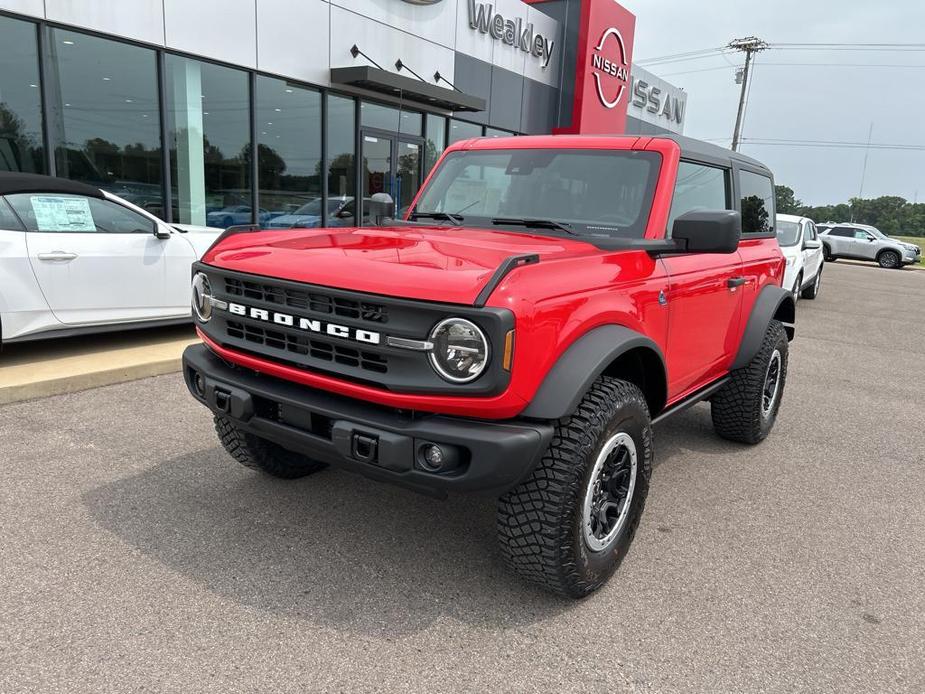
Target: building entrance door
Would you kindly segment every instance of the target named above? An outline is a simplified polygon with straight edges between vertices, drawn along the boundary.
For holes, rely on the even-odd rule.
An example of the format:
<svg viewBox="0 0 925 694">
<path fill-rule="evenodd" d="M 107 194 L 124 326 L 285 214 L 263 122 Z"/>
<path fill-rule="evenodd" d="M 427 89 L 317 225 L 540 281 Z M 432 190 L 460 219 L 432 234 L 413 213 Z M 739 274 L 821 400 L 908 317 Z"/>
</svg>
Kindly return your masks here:
<svg viewBox="0 0 925 694">
<path fill-rule="evenodd" d="M 362 155 L 361 159 L 362 195 L 363 211 L 360 217 L 364 225 L 371 223 L 366 207 L 369 198 L 376 193 L 388 193 L 396 203 L 395 215 L 401 216 L 406 212 L 422 184 L 423 154 L 423 139 L 375 130 L 364 129 L 361 134 Z"/>
</svg>

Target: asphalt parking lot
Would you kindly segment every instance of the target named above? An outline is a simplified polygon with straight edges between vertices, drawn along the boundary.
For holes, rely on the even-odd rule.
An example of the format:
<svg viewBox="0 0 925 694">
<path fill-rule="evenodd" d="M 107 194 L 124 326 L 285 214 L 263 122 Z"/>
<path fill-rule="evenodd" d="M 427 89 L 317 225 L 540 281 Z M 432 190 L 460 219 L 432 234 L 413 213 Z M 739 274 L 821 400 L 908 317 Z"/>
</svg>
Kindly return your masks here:
<svg viewBox="0 0 925 694">
<path fill-rule="evenodd" d="M 712 434 L 708 406 L 700 405 L 656 428 L 656 469 L 639 535 L 620 573 L 598 594 L 580 603 L 566 602 L 521 583 L 502 567 L 493 537 L 493 501 L 466 497 L 437 501 L 332 470 L 292 483 L 261 477 L 233 463 L 217 445 L 207 412 L 189 398 L 178 374 L 0 407 L 0 692 L 205 691 L 501 691 L 922 692 L 925 688 L 925 273 L 835 264 L 826 266 L 820 299 L 800 302 L 785 397 L 776 429 L 765 443 L 752 449 L 720 441 Z"/>
</svg>

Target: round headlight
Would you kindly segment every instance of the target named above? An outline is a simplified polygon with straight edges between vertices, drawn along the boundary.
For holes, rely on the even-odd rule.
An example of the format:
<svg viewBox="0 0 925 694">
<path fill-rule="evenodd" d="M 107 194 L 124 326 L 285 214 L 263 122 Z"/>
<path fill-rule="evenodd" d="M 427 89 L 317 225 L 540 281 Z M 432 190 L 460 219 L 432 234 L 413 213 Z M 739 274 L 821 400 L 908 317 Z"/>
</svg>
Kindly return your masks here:
<svg viewBox="0 0 925 694">
<path fill-rule="evenodd" d="M 207 276 L 199 271 L 194 277 L 192 283 L 192 308 L 197 318 L 202 322 L 209 322 L 212 312 L 212 295 L 210 283 Z"/>
<path fill-rule="evenodd" d="M 433 347 L 429 353 L 431 364 L 440 376 L 449 381 L 456 383 L 465 383 L 476 379 L 486 368 L 489 358 L 489 345 L 482 331 L 472 322 L 459 318 L 449 318 L 438 323 L 431 332 L 430 337 Z"/>
</svg>

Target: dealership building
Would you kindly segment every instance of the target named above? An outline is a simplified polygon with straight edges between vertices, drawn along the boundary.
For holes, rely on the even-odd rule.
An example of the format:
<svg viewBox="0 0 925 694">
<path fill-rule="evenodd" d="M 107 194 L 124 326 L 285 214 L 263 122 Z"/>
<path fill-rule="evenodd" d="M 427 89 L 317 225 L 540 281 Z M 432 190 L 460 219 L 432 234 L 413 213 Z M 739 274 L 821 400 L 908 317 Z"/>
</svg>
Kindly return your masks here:
<svg viewBox="0 0 925 694">
<path fill-rule="evenodd" d="M 300 210 L 320 224 L 350 224 L 363 219 L 362 202 L 376 192 L 389 192 L 401 208 L 407 206 L 445 146 L 466 138 L 548 133 L 631 134 L 683 132 L 687 93 L 632 65 L 635 16 L 612 0 L 298 0 L 122 0 L 110 3 L 69 0 L 0 0 L 0 170 L 45 173 L 90 183 L 122 196 L 171 222 L 219 225 L 259 222 Z"/>
</svg>

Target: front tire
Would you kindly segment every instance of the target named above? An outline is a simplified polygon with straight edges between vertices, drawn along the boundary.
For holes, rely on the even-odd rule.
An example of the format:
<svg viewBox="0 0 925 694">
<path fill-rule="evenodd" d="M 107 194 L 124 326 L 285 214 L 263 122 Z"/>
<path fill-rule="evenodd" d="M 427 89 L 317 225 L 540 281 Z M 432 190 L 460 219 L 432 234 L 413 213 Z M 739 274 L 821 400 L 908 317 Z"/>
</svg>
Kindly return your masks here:
<svg viewBox="0 0 925 694">
<path fill-rule="evenodd" d="M 214 424 L 219 440 L 229 455 L 242 465 L 281 479 L 295 479 L 309 475 L 324 469 L 326 465 L 284 448 L 270 441 L 250 434 L 240 429 L 225 417 L 214 416 Z"/>
<path fill-rule="evenodd" d="M 768 327 L 760 348 L 749 364 L 732 372 L 730 380 L 714 395 L 711 401 L 712 419 L 715 431 L 724 439 L 749 444 L 756 444 L 765 439 L 773 427 L 781 403 L 787 372 L 789 346 L 786 333 L 781 322 L 772 319 Z"/>
<path fill-rule="evenodd" d="M 645 505 L 652 465 L 652 435 L 648 407 L 643 393 L 633 383 L 602 376 L 590 388 L 572 416 L 559 421 L 549 448 L 529 478 L 499 499 L 497 525 L 500 548 L 507 564 L 524 578 L 560 595 L 580 599 L 599 589 L 617 569 L 629 549 Z"/>
<path fill-rule="evenodd" d="M 901 256 L 895 251 L 886 250 L 881 252 L 877 257 L 877 261 L 881 268 L 894 269 L 901 268 Z"/>
<path fill-rule="evenodd" d="M 802 291 L 801 297 L 805 299 L 811 300 L 815 299 L 818 295 L 821 283 L 822 268 L 821 264 L 811 285 Z"/>
<path fill-rule="evenodd" d="M 791 292 L 795 304 L 798 301 L 800 296 L 803 279 L 802 271 L 797 277 Z"/>
</svg>

